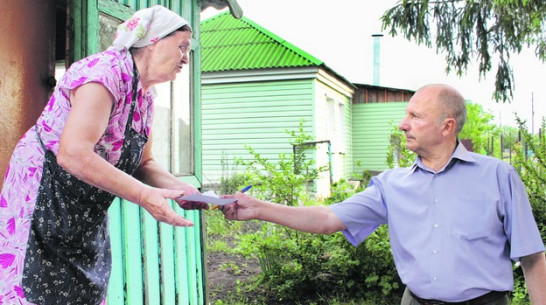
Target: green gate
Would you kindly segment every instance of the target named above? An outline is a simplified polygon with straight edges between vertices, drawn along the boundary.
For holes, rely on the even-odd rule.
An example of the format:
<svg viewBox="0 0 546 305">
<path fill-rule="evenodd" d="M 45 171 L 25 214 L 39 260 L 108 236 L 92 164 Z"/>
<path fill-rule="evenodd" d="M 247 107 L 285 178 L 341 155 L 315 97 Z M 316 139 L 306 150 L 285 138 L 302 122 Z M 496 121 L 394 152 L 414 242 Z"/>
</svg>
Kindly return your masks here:
<svg viewBox="0 0 546 305">
<path fill-rule="evenodd" d="M 177 205 L 173 204 L 177 213 L 194 222 L 195 226 L 191 228 L 178 228 L 158 222 L 145 211 L 135 204 L 122 200 L 116 199 L 110 209 L 110 230 L 112 246 L 113 265 L 107 301 L 112 305 L 120 305 L 124 304 L 135 305 L 145 304 L 158 305 L 204 304 L 204 281 L 201 236 L 201 217 L 199 212 L 182 210 Z"/>
</svg>

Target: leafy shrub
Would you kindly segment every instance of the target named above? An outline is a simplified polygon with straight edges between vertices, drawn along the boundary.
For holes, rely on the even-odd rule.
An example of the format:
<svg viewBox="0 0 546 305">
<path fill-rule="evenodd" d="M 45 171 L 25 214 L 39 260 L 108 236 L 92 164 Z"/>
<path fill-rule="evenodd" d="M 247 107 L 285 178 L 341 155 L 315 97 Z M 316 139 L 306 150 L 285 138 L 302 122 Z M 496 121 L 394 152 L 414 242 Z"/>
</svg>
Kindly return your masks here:
<svg viewBox="0 0 546 305">
<path fill-rule="evenodd" d="M 221 177 L 220 182 L 220 194 L 224 195 L 229 194 L 233 194 L 240 190 L 245 186 L 251 184 L 251 177 L 245 173 L 236 173 L 231 176 L 227 177 Z"/>
<path fill-rule="evenodd" d="M 375 304 L 391 304 L 398 303 L 403 287 L 396 271 L 390 249 L 387 227 L 382 225 L 363 243 L 357 247 L 352 246 L 340 232 L 330 235 L 303 233 L 270 223 L 264 223 L 260 231 L 240 236 L 236 252 L 248 257 L 258 257 L 262 272 L 254 285 L 260 285 L 277 301 L 284 300 L 288 302 L 314 301 L 320 303 L 320 300 L 329 300 L 333 297 L 345 299 L 371 299 L 378 300 Z M 352 195 L 360 189 L 341 181 L 334 185 L 332 196 L 325 201 L 338 202 Z"/>
<path fill-rule="evenodd" d="M 342 179 L 339 181 L 332 184 L 331 191 L 331 195 L 325 199 L 325 204 L 331 204 L 341 202 L 354 194 L 359 191 L 363 190 L 368 183 L 372 176 L 364 176 L 363 180 L 357 182 L 360 183 L 356 186 L 353 184 L 347 182 L 346 180 Z"/>
<path fill-rule="evenodd" d="M 279 162 L 272 162 L 264 157 L 250 146 L 245 146 L 254 159 L 249 161 L 240 159 L 236 159 L 236 164 L 246 166 L 246 172 L 253 186 L 254 194 L 259 198 L 291 206 L 299 205 L 307 200 L 307 187 L 309 183 L 318 178 L 319 173 L 328 170 L 328 166 L 324 166 L 316 167 L 314 159 L 306 157 L 306 154 L 315 147 L 307 143 L 313 139 L 310 135 L 306 134 L 303 127 L 304 122 L 303 119 L 300 123 L 298 131 L 286 131 L 291 137 L 289 141 L 290 145 L 295 148 L 291 154 L 279 154 Z"/>
<path fill-rule="evenodd" d="M 415 160 L 416 154 L 406 148 L 406 139 L 403 131 L 399 130 L 398 127 L 391 122 L 391 126 L 390 144 L 387 148 L 387 154 L 386 161 L 389 168 L 406 167 L 410 166 Z"/>
<path fill-rule="evenodd" d="M 527 130 L 525 122 L 518 118 L 516 118 L 522 135 L 523 143 L 516 143 L 514 148 L 516 152 L 513 164 L 520 176 L 526 188 L 533 213 L 544 243 L 546 243 L 546 136 L 542 135 L 533 136 Z M 529 304 L 529 297 L 525 287 L 525 280 L 521 268 L 514 268 L 515 282 L 515 290 L 512 297 L 515 301 L 515 304 Z M 542 130 L 546 130 L 546 122 L 543 118 L 542 125 Z"/>
<path fill-rule="evenodd" d="M 388 235 L 386 227 L 381 227 L 369 237 L 367 241 L 356 247 L 352 246 L 340 232 L 330 235 L 313 234 L 298 232 L 276 225 L 267 223 L 263 225 L 262 230 L 253 234 L 248 234 L 240 238 L 239 245 L 235 250 L 244 255 L 249 256 L 258 255 L 262 272 L 256 284 L 264 286 L 265 290 L 269 292 L 273 299 L 291 301 L 318 301 L 325 297 L 335 297 L 347 299 L 373 299 L 382 300 L 388 303 L 397 303 L 401 294 L 402 285 L 394 266 L 388 240 Z"/>
</svg>

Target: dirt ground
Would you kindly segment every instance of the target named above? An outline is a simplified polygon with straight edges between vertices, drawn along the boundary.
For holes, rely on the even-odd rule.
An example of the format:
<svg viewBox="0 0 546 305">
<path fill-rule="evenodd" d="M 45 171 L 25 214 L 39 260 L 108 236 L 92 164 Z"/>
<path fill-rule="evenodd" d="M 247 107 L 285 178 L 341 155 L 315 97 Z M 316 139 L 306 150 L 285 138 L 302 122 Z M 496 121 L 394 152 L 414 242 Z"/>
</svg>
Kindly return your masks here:
<svg viewBox="0 0 546 305">
<path fill-rule="evenodd" d="M 259 275 L 261 271 L 258 258 L 249 259 L 239 255 L 229 254 L 217 251 L 206 251 L 206 257 L 207 295 L 208 305 L 229 305 L 233 304 L 237 301 L 244 299 L 244 304 L 263 304 L 263 292 L 259 288 L 252 291 L 247 291 L 240 288 L 245 285 L 238 285 L 238 283 L 249 283 Z M 220 240 L 227 243 L 228 247 L 232 248 L 236 246 L 234 239 L 229 236 L 207 236 L 208 243 L 214 240 Z M 256 225 L 249 222 L 244 225 L 244 231 L 257 229 Z M 257 301 L 262 299 L 262 302 Z M 267 304 L 272 304 L 268 301 Z"/>
<path fill-rule="evenodd" d="M 257 257 L 251 258 L 246 258 L 242 256 L 218 251 L 205 251 L 206 264 L 207 288 L 207 305 L 294 305 L 294 303 L 287 300 L 279 300 L 270 294 L 261 287 L 257 287 L 249 290 L 246 284 L 255 283 L 255 279 L 260 275 L 261 270 L 259 261 Z M 207 235 L 207 244 L 212 244 L 215 240 L 225 242 L 229 248 L 233 248 L 237 246 L 234 238 L 230 236 L 211 236 Z M 252 232 L 260 229 L 261 224 L 257 222 L 243 222 L 243 227 L 239 229 L 239 232 Z"/>
<path fill-rule="evenodd" d="M 246 283 L 260 273 L 259 263 L 257 259 L 247 259 L 240 256 L 232 255 L 220 252 L 208 252 L 206 257 L 207 269 L 207 278 L 208 276 L 207 286 L 208 304 L 213 305 L 217 304 L 218 300 L 222 300 L 222 305 L 232 304 L 233 300 L 241 300 L 240 293 L 237 286 L 237 282 Z M 255 304 L 261 291 L 256 290 L 244 293 L 248 300 L 248 304 Z"/>
</svg>

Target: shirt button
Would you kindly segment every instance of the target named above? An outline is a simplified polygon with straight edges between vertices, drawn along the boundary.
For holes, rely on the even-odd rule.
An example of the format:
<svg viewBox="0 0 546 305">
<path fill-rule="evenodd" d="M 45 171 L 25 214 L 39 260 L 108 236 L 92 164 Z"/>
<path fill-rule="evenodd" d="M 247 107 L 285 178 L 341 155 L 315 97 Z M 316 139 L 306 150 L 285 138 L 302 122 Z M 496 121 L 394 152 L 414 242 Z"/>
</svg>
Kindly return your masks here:
<svg viewBox="0 0 546 305">
<path fill-rule="evenodd" d="M 434 203 L 438 203 L 438 199 L 436 197 L 434 200 Z"/>
<path fill-rule="evenodd" d="M 438 224 L 434 224 L 433 226 L 434 228 L 438 228 L 440 226 Z"/>
<path fill-rule="evenodd" d="M 431 251 L 434 253 L 432 254 L 437 254 L 439 252 L 436 250 Z"/>
</svg>

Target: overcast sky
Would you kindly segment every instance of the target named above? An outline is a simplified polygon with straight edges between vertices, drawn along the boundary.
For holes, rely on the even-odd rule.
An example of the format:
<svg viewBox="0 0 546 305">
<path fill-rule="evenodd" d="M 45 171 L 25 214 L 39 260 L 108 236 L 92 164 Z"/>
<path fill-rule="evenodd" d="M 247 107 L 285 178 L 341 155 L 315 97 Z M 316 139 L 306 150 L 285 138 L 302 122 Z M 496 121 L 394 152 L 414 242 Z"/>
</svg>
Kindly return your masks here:
<svg viewBox="0 0 546 305">
<path fill-rule="evenodd" d="M 381 41 L 380 66 L 380 86 L 415 90 L 423 85 L 431 83 L 447 83 L 458 89 L 468 100 L 483 105 L 484 109 L 495 115 L 495 124 L 515 125 L 513 112 L 528 120 L 528 127 L 531 128 L 531 116 L 532 100 L 534 100 L 534 132 L 538 130 L 542 117 L 546 116 L 546 65 L 538 60 L 532 50 L 526 50 L 521 54 L 510 57 L 515 79 L 514 101 L 510 104 L 495 103 L 491 98 L 494 88 L 496 65 L 493 63 L 493 70 L 483 79 L 479 79 L 476 65 L 471 66 L 465 75 L 460 78 L 453 73 L 446 75 L 444 56 L 436 54 L 436 50 L 417 45 L 400 37 L 392 37 L 386 32 L 381 32 L 381 23 L 379 19 L 386 10 L 396 4 L 396 0 L 371 1 L 353 0 L 237 0 L 246 17 L 319 59 L 339 74 L 354 83 L 373 84 L 373 41 L 372 34 L 385 34 Z M 220 13 L 213 9 L 206 9 L 202 14 L 202 20 Z"/>
</svg>

